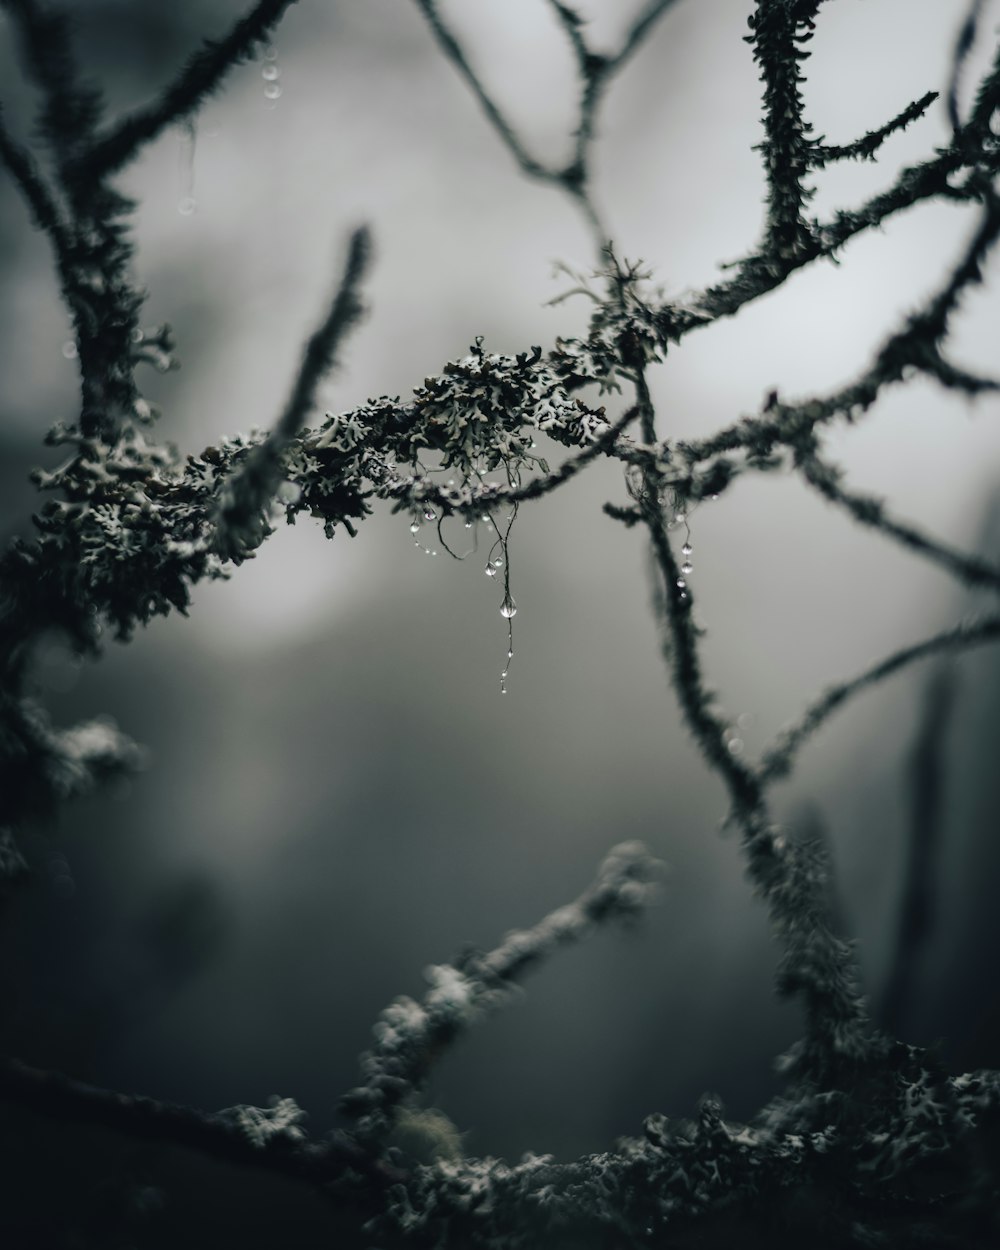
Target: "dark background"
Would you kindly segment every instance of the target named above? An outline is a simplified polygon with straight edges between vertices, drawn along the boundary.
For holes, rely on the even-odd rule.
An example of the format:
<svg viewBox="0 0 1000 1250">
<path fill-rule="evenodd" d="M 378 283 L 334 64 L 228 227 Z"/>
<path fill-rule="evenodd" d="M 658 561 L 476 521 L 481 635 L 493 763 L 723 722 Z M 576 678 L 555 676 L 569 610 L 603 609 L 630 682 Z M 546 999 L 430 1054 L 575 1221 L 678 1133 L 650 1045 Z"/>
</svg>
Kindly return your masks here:
<svg viewBox="0 0 1000 1250">
<path fill-rule="evenodd" d="M 682 1116 L 710 1088 L 734 1116 L 749 1115 L 775 1087 L 770 1063 L 797 1036 L 797 1012 L 774 1000 L 767 920 L 748 893 L 734 839 L 717 833 L 725 798 L 682 731 L 657 648 L 641 541 L 600 515 L 601 501 L 624 498 L 616 468 L 602 465 L 522 514 L 511 536 L 511 585 L 518 602 L 509 695 L 498 695 L 506 633 L 482 565 L 416 552 L 403 518 L 382 514 L 330 544 L 308 522 L 278 533 L 229 583 L 198 589 L 191 621 L 168 619 L 81 670 L 54 646 L 40 658 L 39 677 L 61 724 L 105 712 L 150 749 L 149 770 L 113 794 L 75 805 L 27 841 L 35 876 L 3 920 L 3 1049 L 102 1084 L 212 1108 L 291 1095 L 327 1130 L 378 1012 L 398 993 L 421 993 L 421 968 L 534 920 L 580 891 L 611 844 L 640 837 L 669 867 L 661 904 L 635 934 L 601 933 L 536 974 L 522 1001 L 466 1038 L 440 1067 L 430 1095 L 460 1126 L 470 1153 L 573 1155 L 605 1146 L 655 1109 Z M 483 334 L 489 348 L 511 352 L 582 328 L 585 304 L 543 305 L 567 287 L 550 262 L 589 267 L 588 237 L 567 202 L 522 180 L 410 5 L 302 0 L 279 31 L 280 101 L 265 101 L 259 64 L 244 66 L 199 121 L 192 157 L 181 134 L 167 134 L 122 181 L 138 199 L 138 277 L 150 288 L 149 318 L 175 325 L 184 369 L 147 385 L 163 408 L 162 435 L 189 449 L 274 418 L 351 226 L 369 220 L 378 244 L 368 317 L 323 398 L 334 412 L 376 394 L 404 394 Z M 975 605 L 940 573 L 849 524 L 792 480 L 751 479 L 691 515 L 698 610 L 708 628 L 705 663 L 753 753 L 820 687 L 953 621 Z M 597 192 L 621 255 L 645 259 L 670 295 L 704 285 L 755 240 L 761 219 L 757 83 L 744 35 L 747 2 L 679 3 L 611 92 L 597 150 Z M 878 340 L 938 281 L 972 225 L 970 213 L 932 204 L 905 214 L 728 322 L 688 341 L 655 376 L 662 433 L 696 435 L 757 409 L 772 386 L 796 397 L 831 388 L 861 371 Z M 7 1113 L 0 1134 L 3 1213 L 13 1246 L 327 1245 L 333 1226 L 319 1199 L 176 1152 Z M 943 784 L 930 932 L 898 1014 L 906 1040 L 940 1043 L 954 1068 L 997 1065 L 996 754 L 1000 665 L 986 651 L 953 665 L 954 696 L 935 749 Z M 836 851 L 839 905 L 878 1011 L 891 972 L 929 672 L 924 667 L 861 697 L 806 748 L 796 777 L 776 794 L 776 816 L 795 830 L 822 823 Z M 952 543 L 996 551 L 997 402 L 968 405 L 920 382 L 882 400 L 860 428 L 833 432 L 830 447 L 858 485 L 883 492 L 896 510 Z M 26 478 L 48 424 L 73 416 L 74 367 L 59 351 L 69 332 L 45 250 L 8 181 L 0 181 L 0 488 L 8 531 L 24 527 L 35 500 Z M 817 131 L 843 143 L 944 81 L 961 3 L 844 2 L 820 14 L 808 96 Z M 446 5 L 486 75 L 541 155 L 556 155 L 572 122 L 572 68 L 541 0 Z M 118 109 L 146 99 L 203 36 L 220 32 L 240 6 L 192 1 L 165 6 L 105 2 L 78 6 L 82 57 Z M 948 137 L 942 108 L 886 146 L 884 163 L 823 176 L 816 211 L 859 201 Z M 956 325 L 955 359 L 995 372 L 996 295 L 976 292 Z M 30 100 L 0 25 L 0 94 L 13 127 L 30 135 Z M 621 5 L 591 5 L 595 43 L 616 44 Z M 190 191 L 198 212 L 176 211 Z"/>
</svg>

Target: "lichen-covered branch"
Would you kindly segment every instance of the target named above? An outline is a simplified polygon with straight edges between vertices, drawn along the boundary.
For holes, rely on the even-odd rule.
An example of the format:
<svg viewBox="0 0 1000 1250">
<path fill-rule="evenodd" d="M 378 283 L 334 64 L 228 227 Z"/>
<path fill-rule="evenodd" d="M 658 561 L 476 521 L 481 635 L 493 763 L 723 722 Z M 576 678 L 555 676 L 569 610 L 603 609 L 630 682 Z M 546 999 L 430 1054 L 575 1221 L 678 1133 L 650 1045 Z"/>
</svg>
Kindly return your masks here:
<svg viewBox="0 0 1000 1250">
<path fill-rule="evenodd" d="M 572 903 L 556 909 L 531 929 L 510 932 L 492 952 L 467 954 L 454 964 L 429 967 L 425 973 L 431 987 L 420 1003 L 410 998 L 399 998 L 382 1013 L 375 1027 L 375 1046 L 360 1059 L 365 1082 L 342 1098 L 341 1107 L 355 1119 L 354 1135 L 377 1150 L 394 1124 L 400 1107 L 418 1095 L 432 1065 L 455 1039 L 479 1019 L 508 1002 L 524 975 L 560 947 L 578 941 L 597 925 L 618 919 L 631 919 L 651 900 L 658 865 L 641 844 L 633 842 L 616 846 L 604 860 L 594 882 Z"/>
</svg>

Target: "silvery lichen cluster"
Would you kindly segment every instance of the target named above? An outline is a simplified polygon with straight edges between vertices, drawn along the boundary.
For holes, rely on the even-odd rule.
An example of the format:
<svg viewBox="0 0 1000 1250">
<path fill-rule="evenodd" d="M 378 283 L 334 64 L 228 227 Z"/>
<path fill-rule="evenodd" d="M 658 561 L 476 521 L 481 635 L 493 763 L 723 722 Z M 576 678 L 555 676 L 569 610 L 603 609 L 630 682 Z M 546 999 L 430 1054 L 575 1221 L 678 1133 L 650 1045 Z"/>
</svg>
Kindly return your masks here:
<svg viewBox="0 0 1000 1250">
<path fill-rule="evenodd" d="M 501 355 L 476 338 L 469 352 L 399 397 L 316 418 L 316 389 L 359 321 L 372 244 L 364 227 L 352 233 L 329 309 L 306 346 L 285 407 L 272 427 L 185 454 L 155 438 L 155 413 L 140 391 L 140 366 L 173 367 L 170 328 L 142 326 L 143 295 L 131 278 L 130 204 L 112 179 L 167 127 L 188 123 L 232 67 L 270 43 L 289 0 L 260 0 L 219 40 L 206 44 L 156 100 L 117 121 L 107 121 L 99 93 L 80 79 L 65 18 L 34 0 L 2 0 L 41 101 L 38 151 L 23 145 L 0 120 L 0 158 L 49 244 L 75 335 L 65 351 L 80 370 L 80 414 L 47 436 L 67 457 L 34 480 L 45 495 L 31 540 L 14 542 L 0 560 L 0 878 L 11 888 L 26 869 L 17 834 L 41 813 L 142 762 L 139 749 L 104 720 L 56 730 L 33 688 L 33 659 L 40 641 L 56 633 L 81 655 L 97 656 L 107 631 L 122 641 L 155 616 L 188 609 L 196 582 L 230 575 L 285 520 L 306 514 L 351 537 L 380 503 L 409 518 L 413 532 L 457 518 L 471 527 L 551 493 L 599 456 L 620 461 L 623 495 L 604 507 L 610 517 L 645 534 L 652 551 L 664 654 L 685 726 L 724 789 L 730 825 L 738 829 L 751 885 L 768 911 L 779 952 L 778 990 L 803 1006 L 803 1038 L 779 1061 L 786 1089 L 746 1124 L 731 1122 L 713 1097 L 678 1120 L 654 1113 L 635 1134 L 577 1162 L 527 1155 L 519 1163 L 465 1157 L 460 1128 L 425 1100 L 428 1074 L 458 1036 L 511 998 L 524 972 L 602 922 L 632 916 L 649 901 L 655 865 L 635 843 L 618 846 L 581 897 L 495 947 L 429 968 L 424 999 L 398 998 L 379 1016 L 358 1086 L 342 1097 L 343 1128 L 311 1138 L 292 1098 L 212 1113 L 96 1088 L 9 1058 L 0 1063 L 0 1096 L 40 1112 L 178 1144 L 301 1179 L 356 1216 L 361 1244 L 483 1248 L 676 1245 L 985 1246 L 996 1244 L 1000 1079 L 994 1071 L 951 1076 L 933 1056 L 875 1029 L 858 986 L 854 953 L 831 916 L 829 851 L 821 842 L 790 838 L 770 819 L 768 789 L 818 727 L 856 693 L 928 656 L 953 653 L 1000 637 L 1000 615 L 985 614 L 908 645 L 821 693 L 755 763 L 747 759 L 705 676 L 695 600 L 687 511 L 754 472 L 793 472 L 853 521 L 939 565 L 968 585 L 1000 590 L 1000 569 L 975 553 L 954 550 L 852 487 L 823 449 L 828 428 L 867 419 L 883 390 L 922 375 L 972 398 L 1000 389 L 997 380 L 957 368 L 946 355 L 950 321 L 1000 236 L 1000 58 L 984 74 L 963 117 L 957 91 L 983 6 L 971 3 L 956 42 L 946 100 L 952 138 L 866 202 L 819 221 L 808 214 L 816 174 L 837 161 L 875 159 L 886 138 L 923 117 L 938 96 L 931 91 L 858 139 L 835 147 L 814 136 L 802 91 L 807 45 L 821 29 L 821 0 L 756 0 L 747 35 L 763 86 L 761 159 L 768 189 L 763 237 L 721 282 L 674 302 L 657 293 L 640 266 L 613 249 L 591 185 L 589 159 L 603 93 L 674 0 L 648 0 L 613 54 L 591 47 L 586 23 L 573 6 L 548 0 L 579 68 L 580 97 L 569 159 L 551 166 L 537 160 L 482 81 L 434 0 L 415 0 L 430 33 L 525 176 L 556 186 L 586 218 L 601 258 L 593 276 L 574 276 L 574 296 L 592 302 L 588 334 Z M 934 198 L 978 207 L 977 227 L 932 296 L 888 337 L 860 377 L 830 394 L 788 398 L 773 391 L 756 411 L 697 441 L 676 441 L 659 430 L 647 377 L 688 337 L 780 286 L 790 276 L 912 205 Z M 505 617 L 515 612 L 505 560 Z"/>
</svg>

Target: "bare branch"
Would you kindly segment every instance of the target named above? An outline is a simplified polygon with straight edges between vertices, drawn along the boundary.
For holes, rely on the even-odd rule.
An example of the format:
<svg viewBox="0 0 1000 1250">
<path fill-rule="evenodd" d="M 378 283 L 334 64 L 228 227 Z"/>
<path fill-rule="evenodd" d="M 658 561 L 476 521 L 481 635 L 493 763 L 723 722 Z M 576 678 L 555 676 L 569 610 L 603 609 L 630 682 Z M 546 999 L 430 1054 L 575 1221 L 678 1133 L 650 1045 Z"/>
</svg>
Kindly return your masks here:
<svg viewBox="0 0 1000 1250">
<path fill-rule="evenodd" d="M 846 145 L 813 145 L 811 163 L 819 169 L 833 162 L 848 159 L 867 159 L 874 160 L 877 152 L 887 138 L 893 134 L 906 129 L 909 124 L 924 114 L 932 102 L 938 98 L 938 92 L 931 91 L 911 103 L 895 117 L 881 127 Z"/>
<path fill-rule="evenodd" d="M 914 527 L 894 520 L 886 514 L 882 500 L 874 496 L 847 490 L 841 484 L 841 472 L 805 449 L 797 449 L 796 462 L 805 480 L 831 502 L 843 507 L 860 523 L 876 530 L 942 567 L 969 586 L 984 586 L 1000 592 L 1000 569 L 975 556 L 952 549 L 926 536 Z"/>
<path fill-rule="evenodd" d="M 893 675 L 917 661 L 937 655 L 959 652 L 1000 638 L 1000 616 L 988 616 L 983 618 L 973 617 L 952 628 L 914 645 L 898 650 L 851 679 L 829 688 L 812 703 L 798 721 L 781 733 L 763 755 L 755 772 L 762 783 L 766 783 L 788 774 L 794 757 L 805 742 L 825 721 L 851 697 Z"/>
</svg>

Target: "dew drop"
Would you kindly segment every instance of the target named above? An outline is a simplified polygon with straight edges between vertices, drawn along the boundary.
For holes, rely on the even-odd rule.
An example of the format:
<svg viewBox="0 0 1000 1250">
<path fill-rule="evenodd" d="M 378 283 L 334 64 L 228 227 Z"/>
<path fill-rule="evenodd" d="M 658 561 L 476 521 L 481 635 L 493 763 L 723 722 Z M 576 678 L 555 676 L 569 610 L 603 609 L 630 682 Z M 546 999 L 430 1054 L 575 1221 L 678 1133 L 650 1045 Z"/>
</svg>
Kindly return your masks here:
<svg viewBox="0 0 1000 1250">
<path fill-rule="evenodd" d="M 430 522 L 436 520 L 436 512 L 431 508 L 427 508 L 424 512 L 424 519 Z"/>
<path fill-rule="evenodd" d="M 728 739 L 726 744 L 730 754 L 737 756 L 743 753 L 744 748 L 744 744 L 741 738 L 735 736 Z"/>
<path fill-rule="evenodd" d="M 179 213 L 183 216 L 190 216 L 194 214 L 197 208 L 197 200 L 192 196 L 184 196 L 178 202 L 177 208 Z"/>
<path fill-rule="evenodd" d="M 143 341 L 145 336 L 143 330 L 137 327 L 130 332 L 130 340 L 134 343 L 139 343 Z"/>
<path fill-rule="evenodd" d="M 409 528 L 412 535 L 416 535 L 419 531 L 420 526 L 418 522 L 414 521 Z"/>
<path fill-rule="evenodd" d="M 273 61 L 277 60 L 278 54 L 276 46 L 272 43 L 268 43 L 264 46 L 263 53 L 264 60 Z"/>
<path fill-rule="evenodd" d="M 512 650 L 508 650 L 507 656 L 508 660 L 512 658 L 513 656 L 513 652 Z"/>
<path fill-rule="evenodd" d="M 683 523 L 686 519 L 686 514 L 682 511 L 676 513 L 673 519 L 675 524 L 679 524 Z"/>
<path fill-rule="evenodd" d="M 278 79 L 280 75 L 280 71 L 276 64 L 269 63 L 264 65 L 262 72 L 263 79 L 267 81 L 274 81 Z"/>
<path fill-rule="evenodd" d="M 61 350 L 64 357 L 68 359 L 75 359 L 79 353 L 75 342 L 71 340 L 64 342 Z"/>
<path fill-rule="evenodd" d="M 511 596 L 507 594 L 501 606 L 500 611 L 501 616 L 508 620 L 517 614 L 517 607 Z"/>
<path fill-rule="evenodd" d="M 264 89 L 264 95 L 269 100 L 277 100 L 282 94 L 282 87 L 276 82 L 268 82 Z"/>
<path fill-rule="evenodd" d="M 693 547 L 690 542 L 685 542 L 681 549 L 684 556 L 688 556 L 692 555 Z"/>
<path fill-rule="evenodd" d="M 683 590 L 686 586 L 686 581 L 682 578 L 677 578 L 676 585 Z"/>
<path fill-rule="evenodd" d="M 496 569 L 502 568 L 504 562 L 502 558 L 497 558 L 493 560 L 493 564 Z"/>
<path fill-rule="evenodd" d="M 685 561 L 681 567 L 681 571 L 685 576 L 690 574 L 693 570 L 693 566 L 690 561 Z"/>
<path fill-rule="evenodd" d="M 473 526 L 473 522 L 468 520 L 465 523 L 464 527 L 467 529 L 471 529 Z"/>
<path fill-rule="evenodd" d="M 496 576 L 497 571 L 490 562 L 485 569 L 485 575 L 491 578 L 497 577 Z"/>
</svg>

